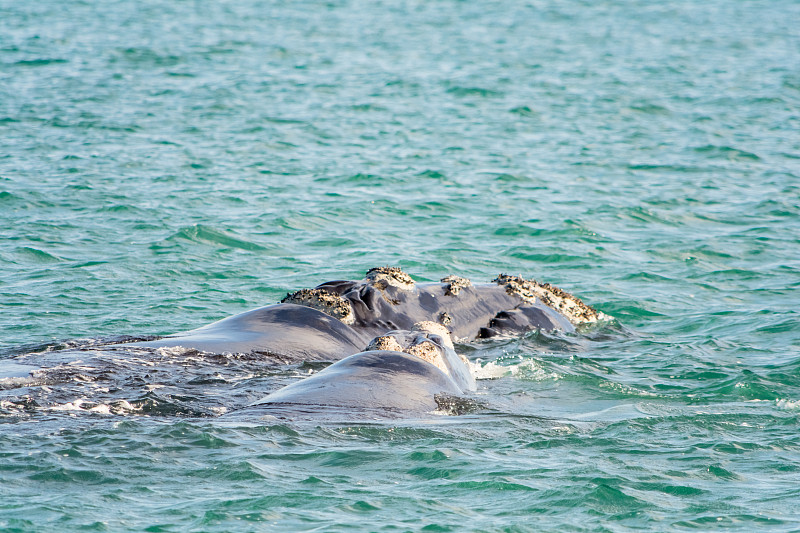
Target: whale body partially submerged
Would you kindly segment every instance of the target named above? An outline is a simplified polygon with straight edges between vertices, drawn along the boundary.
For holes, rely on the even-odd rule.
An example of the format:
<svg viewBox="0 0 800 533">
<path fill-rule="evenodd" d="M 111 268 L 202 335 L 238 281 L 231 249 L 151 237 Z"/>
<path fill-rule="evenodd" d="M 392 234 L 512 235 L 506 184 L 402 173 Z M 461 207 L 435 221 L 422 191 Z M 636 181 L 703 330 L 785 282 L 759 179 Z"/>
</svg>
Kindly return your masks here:
<svg viewBox="0 0 800 533">
<path fill-rule="evenodd" d="M 243 374 L 262 372 L 266 366 L 285 365 L 289 367 L 315 361 L 334 363 L 327 368 L 300 380 L 242 409 L 239 402 L 227 416 L 244 419 L 272 416 L 296 418 L 342 417 L 349 418 L 411 417 L 436 411 L 450 413 L 464 412 L 460 400 L 476 388 L 469 361 L 454 350 L 453 342 L 522 334 L 532 330 L 559 330 L 571 332 L 581 325 L 608 318 L 555 286 L 500 274 L 492 283 L 474 284 L 464 278 L 449 276 L 436 283 L 418 283 L 398 268 L 383 267 L 369 270 L 361 281 L 337 280 L 289 294 L 279 303 L 257 308 L 190 331 L 151 340 L 122 342 L 96 340 L 85 344 L 67 342 L 63 348 L 23 354 L 0 365 L 0 405 L 20 405 L 22 409 L 84 409 L 135 412 L 160 406 L 172 412 L 175 402 L 200 405 L 212 412 L 226 411 L 228 407 L 205 405 L 209 390 L 198 396 L 184 392 L 207 383 L 236 382 L 244 378 L 235 369 L 246 369 Z M 283 375 L 282 369 L 268 371 Z M 254 397 L 246 393 L 247 403 Z"/>
<path fill-rule="evenodd" d="M 425 415 L 440 409 L 444 399 L 451 401 L 475 390 L 475 380 L 467 360 L 455 352 L 449 333 L 442 325 L 430 322 L 422 322 L 414 325 L 411 331 L 393 331 L 374 339 L 364 351 L 347 357 L 315 374 L 272 393 L 241 410 L 231 414 L 228 418 L 249 419 L 267 416 L 296 419 L 333 417 L 392 418 Z"/>
<path fill-rule="evenodd" d="M 417 283 L 399 268 L 382 267 L 369 270 L 364 280 L 355 281 L 333 281 L 287 295 L 281 302 L 233 316 L 200 328 L 154 340 L 120 345 L 155 348 L 180 346 L 208 352 L 256 353 L 279 363 L 306 361 L 335 361 L 359 352 L 371 338 L 395 330 L 411 330 L 416 323 L 427 321 L 442 324 L 455 339 L 464 340 L 522 333 L 536 329 L 573 331 L 577 325 L 603 319 L 603 315 L 569 294 L 553 286 L 512 276 L 500 275 L 493 283 L 477 284 L 456 276 L 449 276 L 436 283 Z"/>
</svg>

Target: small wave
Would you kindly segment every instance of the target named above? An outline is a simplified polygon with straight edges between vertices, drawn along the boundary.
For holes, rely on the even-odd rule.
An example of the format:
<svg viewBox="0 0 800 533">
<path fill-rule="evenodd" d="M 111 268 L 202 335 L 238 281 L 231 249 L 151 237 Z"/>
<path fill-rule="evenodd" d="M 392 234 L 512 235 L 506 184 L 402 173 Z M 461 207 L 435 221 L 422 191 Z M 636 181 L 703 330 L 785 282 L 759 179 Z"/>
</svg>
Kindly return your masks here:
<svg viewBox="0 0 800 533">
<path fill-rule="evenodd" d="M 68 60 L 61 58 L 36 58 L 32 59 L 20 60 L 14 63 L 14 65 L 21 66 L 26 66 L 30 67 L 43 66 L 54 64 L 61 64 L 68 63 Z"/>
<path fill-rule="evenodd" d="M 512 368 L 512 376 L 529 381 L 553 381 L 563 378 L 561 373 L 547 371 L 541 364 L 534 360 L 527 360 Z"/>
<path fill-rule="evenodd" d="M 62 259 L 42 250 L 31 247 L 19 247 L 15 250 L 17 257 L 28 262 L 40 264 L 45 263 L 53 263 L 62 261 Z"/>
<path fill-rule="evenodd" d="M 175 357 L 183 357 L 196 355 L 200 353 L 197 349 L 180 346 L 175 346 L 171 347 L 160 347 L 155 349 L 155 353 L 161 356 L 170 358 Z"/>
<path fill-rule="evenodd" d="M 55 352 L 65 352 L 68 350 L 87 350 L 95 347 L 112 348 L 116 344 L 155 340 L 161 337 L 149 335 L 143 336 L 115 335 L 111 336 L 98 338 L 83 338 L 41 343 L 36 343 L 13 346 L 9 348 L 0 349 L 0 359 L 21 356 L 30 356 L 36 354 L 43 354 Z"/>
<path fill-rule="evenodd" d="M 757 161 L 762 159 L 756 154 L 743 150 L 727 146 L 705 145 L 705 146 L 693 148 L 695 152 L 705 154 L 711 158 L 715 158 L 733 160 L 739 160 L 743 159 Z"/>
<path fill-rule="evenodd" d="M 32 397 L 24 397 L 16 400 L 0 400 L 0 416 L 16 415 L 22 412 L 35 410 L 38 406 L 38 404 Z"/>
<path fill-rule="evenodd" d="M 85 397 L 62 403 L 41 408 L 42 411 L 76 413 L 90 413 L 102 415 L 117 416 L 141 415 L 146 416 L 177 416 L 200 417 L 218 416 L 226 412 L 228 408 L 220 406 L 198 409 L 177 401 L 168 397 L 161 397 L 151 392 L 138 399 L 130 401 L 122 399 L 106 403 L 94 401 Z"/>
<path fill-rule="evenodd" d="M 530 117 L 538 115 L 539 113 L 527 106 L 518 106 L 509 110 L 509 112 L 525 117 Z"/>
<path fill-rule="evenodd" d="M 33 370 L 35 370 L 39 367 L 25 364 L 21 364 L 11 361 L 0 360 L 0 383 L 3 383 L 5 379 L 22 378 L 27 378 Z"/>
<path fill-rule="evenodd" d="M 459 97 L 470 97 L 474 96 L 483 97 L 497 97 L 502 96 L 502 92 L 481 87 L 471 87 L 455 86 L 447 89 L 446 93 Z"/>
<path fill-rule="evenodd" d="M 73 411 L 88 412 L 107 415 L 117 415 L 126 414 L 138 410 L 128 402 L 124 400 L 117 401 L 110 404 L 106 404 L 93 402 L 85 398 L 81 398 L 72 401 L 47 407 L 43 410 L 57 412 L 66 412 Z"/>
<path fill-rule="evenodd" d="M 197 243 L 214 245 L 253 251 L 267 250 L 265 247 L 253 242 L 242 239 L 233 235 L 228 232 L 200 224 L 196 224 L 191 226 L 185 227 L 180 230 L 166 240 L 182 239 L 191 241 Z"/>
<path fill-rule="evenodd" d="M 607 390 L 627 396 L 654 398 L 660 398 L 662 396 L 659 394 L 644 390 L 643 389 L 624 384 L 610 381 L 604 381 L 599 384 L 599 388 Z"/>
</svg>

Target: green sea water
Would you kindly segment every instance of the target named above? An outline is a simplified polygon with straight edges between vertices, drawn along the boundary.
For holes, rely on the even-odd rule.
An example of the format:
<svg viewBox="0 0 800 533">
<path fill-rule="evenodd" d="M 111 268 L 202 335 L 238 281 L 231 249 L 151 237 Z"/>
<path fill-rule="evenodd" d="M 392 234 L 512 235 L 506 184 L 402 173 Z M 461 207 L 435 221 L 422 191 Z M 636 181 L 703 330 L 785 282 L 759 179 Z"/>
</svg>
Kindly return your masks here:
<svg viewBox="0 0 800 533">
<path fill-rule="evenodd" d="M 43 383 L 10 376 L 0 381 L 0 531 L 799 531 L 800 527 L 800 58 L 800 4 L 794 0 L 562 1 L 315 1 L 0 1 L 0 366 L 8 374 L 49 357 L 64 372 Z M 422 282 L 453 273 L 487 282 L 503 271 L 557 284 L 616 319 L 572 334 L 538 332 L 519 338 L 462 343 L 457 348 L 482 368 L 476 397 L 484 408 L 465 415 L 389 421 L 240 423 L 223 416 L 320 367 L 306 364 L 277 367 L 252 358 L 174 353 L 153 361 L 92 349 L 99 341 L 179 332 L 281 299 L 287 292 L 333 279 L 360 279 L 367 268 L 398 265 Z"/>
</svg>

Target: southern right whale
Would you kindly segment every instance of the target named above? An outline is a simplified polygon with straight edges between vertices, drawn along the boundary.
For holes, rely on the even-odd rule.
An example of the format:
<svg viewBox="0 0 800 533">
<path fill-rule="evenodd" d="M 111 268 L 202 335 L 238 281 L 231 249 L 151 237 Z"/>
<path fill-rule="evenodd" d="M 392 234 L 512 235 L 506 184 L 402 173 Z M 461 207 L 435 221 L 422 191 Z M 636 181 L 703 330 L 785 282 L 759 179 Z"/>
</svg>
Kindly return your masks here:
<svg viewBox="0 0 800 533">
<path fill-rule="evenodd" d="M 303 289 L 287 295 L 281 302 L 233 316 L 197 329 L 168 336 L 156 340 L 116 345 L 154 348 L 179 346 L 215 353 L 254 353 L 279 363 L 306 361 L 335 361 L 356 353 L 372 338 L 393 330 L 410 330 L 417 322 L 430 321 L 442 324 L 455 339 L 463 340 L 524 333 L 535 329 L 573 331 L 577 325 L 599 321 L 607 317 L 555 286 L 504 274 L 499 275 L 493 283 L 477 284 L 456 276 L 445 277 L 438 283 L 417 283 L 399 268 L 380 267 L 369 270 L 363 280 L 353 281 L 340 280 L 323 283 L 312 289 Z"/>
<path fill-rule="evenodd" d="M 420 416 L 432 413 L 475 390 L 475 381 L 466 358 L 455 353 L 449 333 L 442 325 L 428 321 L 415 324 L 410 331 L 392 331 L 373 339 L 364 351 L 347 357 L 317 373 L 278 390 L 255 402 L 246 408 L 231 413 L 225 418 L 244 419 L 258 419 L 265 416 L 293 419 L 346 418 L 394 418 Z"/>
</svg>

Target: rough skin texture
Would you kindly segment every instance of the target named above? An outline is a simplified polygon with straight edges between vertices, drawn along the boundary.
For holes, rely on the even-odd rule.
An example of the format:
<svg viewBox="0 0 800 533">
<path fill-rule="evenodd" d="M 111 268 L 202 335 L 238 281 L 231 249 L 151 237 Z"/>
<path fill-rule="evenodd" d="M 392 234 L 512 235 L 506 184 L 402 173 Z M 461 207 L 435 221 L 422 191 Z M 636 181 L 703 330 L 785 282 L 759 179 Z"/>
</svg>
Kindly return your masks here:
<svg viewBox="0 0 800 533">
<path fill-rule="evenodd" d="M 511 294 L 515 294 L 528 301 L 533 302 L 538 298 L 545 304 L 562 314 L 575 325 L 591 323 L 610 318 L 608 316 L 583 303 L 580 299 L 555 286 L 546 283 L 542 284 L 532 280 L 527 280 L 521 277 L 501 274 L 493 281 L 504 287 Z"/>
<path fill-rule="evenodd" d="M 373 268 L 367 271 L 365 278 L 378 288 L 384 288 L 387 286 L 393 286 L 405 290 L 413 290 L 415 282 L 409 275 L 397 267 L 392 267 L 386 266 Z"/>
<path fill-rule="evenodd" d="M 430 321 L 425 321 L 414 324 L 412 331 L 420 331 L 439 335 L 442 339 L 445 346 L 455 351 L 455 347 L 451 336 L 447 328 L 440 324 Z M 469 361 L 463 354 L 456 352 L 459 358 L 469 367 Z"/>
<path fill-rule="evenodd" d="M 395 335 L 389 334 L 377 337 L 370 342 L 366 349 L 367 351 L 380 350 L 398 351 L 415 356 L 435 366 L 447 374 L 449 373 L 447 366 L 442 358 L 439 347 L 433 341 L 420 337 L 404 346 L 400 343 Z M 414 324 L 412 331 L 440 336 L 444 345 L 451 349 L 455 349 L 449 333 L 445 327 L 434 322 L 424 321 Z M 467 362 L 466 358 L 459 354 L 462 361 Z"/>
<path fill-rule="evenodd" d="M 367 346 L 366 351 L 385 350 L 401 352 L 412 355 L 432 364 L 444 372 L 448 373 L 447 367 L 441 357 L 439 350 L 433 342 L 427 340 L 414 344 L 403 346 L 391 335 L 377 337 Z"/>
<path fill-rule="evenodd" d="M 318 289 L 302 289 L 293 293 L 289 294 L 280 302 L 295 304 L 313 308 L 323 312 L 339 320 L 348 325 L 353 325 L 355 318 L 350 302 L 341 296 Z"/>
<path fill-rule="evenodd" d="M 440 280 L 443 283 L 447 284 L 447 289 L 445 294 L 453 296 L 457 296 L 462 288 L 468 287 L 472 285 L 471 281 L 465 278 L 460 277 L 455 275 L 450 275 Z"/>
<path fill-rule="evenodd" d="M 394 337 L 390 335 L 386 335 L 377 337 L 371 341 L 369 345 L 366 347 L 366 351 L 383 350 L 403 352 L 405 350 Z"/>
<path fill-rule="evenodd" d="M 506 274 L 500 274 L 493 282 L 505 288 L 506 292 L 531 303 L 539 301 L 563 315 L 573 325 L 587 324 L 611 318 L 584 303 L 578 298 L 553 285 Z M 286 296 L 281 302 L 302 305 L 316 309 L 349 325 L 354 325 L 356 318 L 352 305 L 346 298 L 323 289 L 303 289 Z M 384 299 L 395 305 L 399 302 L 388 297 L 385 291 L 388 287 L 394 287 L 404 291 L 415 291 L 415 281 L 400 268 L 385 266 L 369 269 L 366 274 L 366 281 L 383 293 Z M 461 290 L 473 286 L 470 280 L 454 275 L 450 275 L 440 280 L 445 285 L 445 295 L 457 297 Z M 449 325 L 453 318 L 446 312 L 442 312 L 431 318 L 445 325 Z"/>
<path fill-rule="evenodd" d="M 449 332 L 443 325 L 430 321 L 422 321 L 414 324 L 412 331 L 417 331 L 439 335 L 447 347 L 454 349 L 454 345 Z"/>
</svg>

